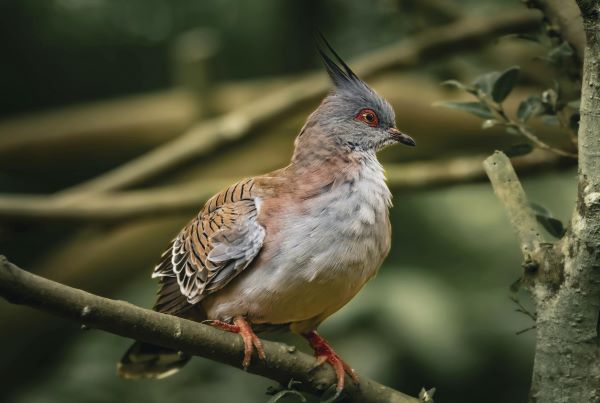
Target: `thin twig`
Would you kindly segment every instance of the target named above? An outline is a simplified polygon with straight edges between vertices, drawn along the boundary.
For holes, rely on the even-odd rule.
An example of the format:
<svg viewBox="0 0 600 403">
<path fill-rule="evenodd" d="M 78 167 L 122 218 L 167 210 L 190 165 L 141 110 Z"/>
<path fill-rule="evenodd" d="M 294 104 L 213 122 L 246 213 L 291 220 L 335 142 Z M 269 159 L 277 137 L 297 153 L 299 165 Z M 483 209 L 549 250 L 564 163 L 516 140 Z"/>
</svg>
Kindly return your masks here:
<svg viewBox="0 0 600 403">
<path fill-rule="evenodd" d="M 531 141 L 540 148 L 554 153 L 561 156 L 577 159 L 578 155 L 575 153 L 569 152 L 549 145 L 541 140 L 532 132 L 524 125 L 511 120 L 507 121 L 507 126 L 515 128 L 520 133 L 525 137 Z"/>
<path fill-rule="evenodd" d="M 513 301 L 518 307 L 518 309 L 516 309 L 516 312 L 519 312 L 529 317 L 535 322 L 537 319 L 537 315 L 528 310 L 520 301 L 516 296 L 511 296 L 511 301 Z"/>
<path fill-rule="evenodd" d="M 526 328 L 516 332 L 515 331 L 515 335 L 520 335 L 529 331 L 533 330 L 537 328 L 537 325 L 533 325 L 531 326 Z"/>
<path fill-rule="evenodd" d="M 578 158 L 577 154 L 573 153 L 551 146 L 540 139 L 524 124 L 511 119 L 506 113 L 502 105 L 492 100 L 489 96 L 479 89 L 475 95 L 478 99 L 486 105 L 500 124 L 514 129 L 541 149 L 549 151 L 557 155 L 576 159 Z"/>
</svg>

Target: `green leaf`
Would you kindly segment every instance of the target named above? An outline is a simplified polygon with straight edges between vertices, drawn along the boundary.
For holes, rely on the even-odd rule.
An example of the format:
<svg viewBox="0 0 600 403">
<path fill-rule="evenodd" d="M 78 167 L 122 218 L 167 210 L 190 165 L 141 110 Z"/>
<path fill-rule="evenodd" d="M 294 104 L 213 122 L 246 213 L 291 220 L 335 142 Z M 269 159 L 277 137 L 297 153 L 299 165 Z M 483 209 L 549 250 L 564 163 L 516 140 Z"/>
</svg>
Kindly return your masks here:
<svg viewBox="0 0 600 403">
<path fill-rule="evenodd" d="M 535 203 L 530 203 L 530 206 L 536 215 L 538 215 L 551 216 L 551 215 L 550 211 L 543 206 L 539 204 Z"/>
<path fill-rule="evenodd" d="M 461 88 L 461 89 L 466 86 L 458 80 L 450 79 L 452 80 L 447 80 L 442 82 L 441 85 L 446 86 L 453 86 L 457 88 Z"/>
<path fill-rule="evenodd" d="M 476 88 L 473 87 L 460 82 L 461 81 L 455 80 L 447 80 L 443 82 L 440 85 L 453 87 L 467 92 L 471 94 L 476 94 L 477 92 Z"/>
<path fill-rule="evenodd" d="M 516 83 L 519 76 L 520 70 L 519 66 L 515 66 L 508 69 L 501 73 L 493 84 L 491 95 L 493 100 L 498 103 L 502 102 L 510 93 L 514 87 Z"/>
<path fill-rule="evenodd" d="M 514 38 L 524 40 L 541 44 L 542 42 L 541 38 L 538 36 L 530 34 L 508 34 L 500 37 L 499 39 L 510 39 Z"/>
<path fill-rule="evenodd" d="M 570 108 L 575 110 L 578 111 L 580 110 L 580 106 L 581 100 L 579 99 L 568 102 L 567 104 Z"/>
<path fill-rule="evenodd" d="M 561 221 L 555 218 L 551 217 L 546 217 L 536 216 L 539 223 L 545 228 L 548 233 L 557 238 L 561 238 L 567 232 L 563 225 Z"/>
<path fill-rule="evenodd" d="M 553 217 L 549 210 L 544 207 L 540 205 L 535 203 L 531 203 L 530 205 L 536 216 L 537 221 L 541 224 L 548 233 L 557 238 L 561 238 L 565 234 L 566 230 L 564 226 L 561 221 Z"/>
<path fill-rule="evenodd" d="M 568 57 L 572 56 L 574 53 L 573 47 L 567 42 L 565 41 L 559 45 L 551 50 L 551 54 L 558 55 L 562 57 Z"/>
<path fill-rule="evenodd" d="M 540 96 L 530 96 L 519 104 L 517 111 L 517 116 L 518 120 L 522 122 L 526 122 L 530 117 L 540 114 L 544 110 Z"/>
<path fill-rule="evenodd" d="M 500 73 L 496 71 L 492 71 L 477 77 L 474 81 L 472 85 L 475 88 L 480 90 L 487 95 L 491 95 L 493 89 L 496 82 L 500 76 Z"/>
<path fill-rule="evenodd" d="M 463 89 L 471 88 L 457 80 L 447 80 L 441 83 L 442 86 L 449 86 L 465 90 Z"/>
<path fill-rule="evenodd" d="M 533 151 L 534 147 L 531 144 L 527 143 L 522 143 L 518 144 L 515 144 L 508 147 L 508 148 L 502 151 L 509 157 L 515 157 L 525 155 Z"/>
<path fill-rule="evenodd" d="M 481 103 L 477 102 L 438 102 L 433 105 L 453 109 L 462 110 L 470 113 L 481 118 L 488 119 L 494 118 L 490 109 L 485 105 Z"/>
<path fill-rule="evenodd" d="M 511 293 L 515 294 L 518 293 L 522 285 L 522 277 L 520 277 L 512 283 L 511 284 L 509 288 L 511 292 Z M 514 298 L 518 300 L 518 297 L 514 296 L 515 297 L 511 297 L 512 300 Z"/>
<path fill-rule="evenodd" d="M 493 127 L 500 123 L 499 121 L 492 119 L 486 119 L 482 124 L 482 129 L 488 129 Z"/>
<path fill-rule="evenodd" d="M 523 33 L 519 33 L 521 34 L 516 34 L 516 37 L 520 39 L 529 41 L 537 43 L 542 43 L 542 41 L 540 37 L 536 35 Z"/>
<path fill-rule="evenodd" d="M 557 116 L 553 115 L 543 115 L 542 118 L 541 117 L 543 123 L 550 126 L 558 126 L 560 125 L 560 121 L 558 120 Z"/>
<path fill-rule="evenodd" d="M 566 42 L 564 42 L 559 45 L 551 49 L 548 53 L 543 59 L 554 65 L 559 65 L 566 59 L 571 58 L 574 54 L 573 48 Z"/>
<path fill-rule="evenodd" d="M 568 106 L 573 109 L 578 111 L 580 110 L 581 100 L 582 99 L 577 99 L 572 101 L 571 101 L 567 103 Z"/>
<path fill-rule="evenodd" d="M 575 112 L 577 113 L 574 113 L 570 116 L 568 125 L 571 130 L 576 134 L 578 133 L 579 127 L 580 116 L 579 112 Z"/>
<path fill-rule="evenodd" d="M 506 126 L 506 127 L 505 131 L 509 134 L 514 135 L 521 135 L 521 134 L 517 128 L 510 126 Z"/>
</svg>

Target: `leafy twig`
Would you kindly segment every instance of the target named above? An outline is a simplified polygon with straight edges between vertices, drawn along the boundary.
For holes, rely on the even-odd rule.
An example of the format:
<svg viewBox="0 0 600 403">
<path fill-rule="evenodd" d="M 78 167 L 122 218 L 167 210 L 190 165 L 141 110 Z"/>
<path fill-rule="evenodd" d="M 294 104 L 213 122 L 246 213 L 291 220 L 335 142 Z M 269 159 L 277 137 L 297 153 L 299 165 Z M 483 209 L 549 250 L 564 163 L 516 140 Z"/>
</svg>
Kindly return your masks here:
<svg viewBox="0 0 600 403">
<path fill-rule="evenodd" d="M 528 139 L 533 143 L 540 148 L 554 153 L 561 156 L 578 159 L 578 157 L 576 153 L 569 152 L 549 145 L 541 140 L 532 132 L 524 125 L 507 118 L 505 125 L 509 127 L 515 128 L 519 133 Z"/>
<path fill-rule="evenodd" d="M 464 110 L 484 119 L 483 128 L 488 128 L 498 125 L 505 126 L 508 132 L 523 136 L 540 149 L 546 150 L 564 157 L 577 158 L 577 154 L 552 146 L 541 140 L 525 123 L 530 116 L 538 114 L 543 107 L 543 100 L 538 97 L 530 97 L 523 101 L 517 110 L 518 120 L 512 119 L 505 111 L 502 103 L 514 88 L 519 74 L 519 67 L 514 66 L 502 72 L 493 72 L 487 73 L 477 78 L 472 85 L 466 85 L 455 80 L 450 80 L 443 83 L 463 90 L 475 96 L 478 101 L 465 103 L 453 102 L 441 102 L 436 105 Z"/>
</svg>

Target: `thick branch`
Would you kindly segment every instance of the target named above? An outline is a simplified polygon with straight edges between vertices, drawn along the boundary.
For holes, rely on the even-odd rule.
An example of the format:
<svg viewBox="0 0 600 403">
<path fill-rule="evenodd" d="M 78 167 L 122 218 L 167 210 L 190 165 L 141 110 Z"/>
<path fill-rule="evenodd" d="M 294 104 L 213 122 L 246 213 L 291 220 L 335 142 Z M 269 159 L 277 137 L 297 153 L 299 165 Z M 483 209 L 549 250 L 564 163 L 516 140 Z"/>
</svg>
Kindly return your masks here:
<svg viewBox="0 0 600 403">
<path fill-rule="evenodd" d="M 0 219 L 15 221 L 71 221 L 75 222 L 104 221 L 112 221 L 168 214 L 189 214 L 199 209 L 204 201 L 239 178 L 206 181 L 180 186 L 171 186 L 157 189 L 126 191 L 121 193 L 99 194 L 80 203 L 65 203 L 60 199 L 43 195 L 0 195 Z M 426 187 L 460 183 L 483 179 L 484 173 L 481 163 L 484 157 L 476 155 L 440 160 L 385 165 L 389 186 L 394 189 L 421 189 Z M 540 169 L 558 165 L 561 161 L 553 154 L 542 152 L 536 152 L 517 159 L 515 165 L 522 172 L 530 172 Z"/>
<path fill-rule="evenodd" d="M 504 153 L 497 151 L 484 161 L 485 170 L 496 194 L 502 203 L 511 223 L 517 234 L 521 244 L 521 249 L 524 259 L 523 267 L 525 272 L 521 279 L 537 297 L 544 298 L 548 292 L 558 286 L 562 280 L 562 276 L 556 251 L 552 248 L 552 244 L 546 242 L 540 232 L 536 218 L 528 202 L 523 188 L 515 172 L 510 160 Z"/>
<path fill-rule="evenodd" d="M 502 203 L 508 215 L 510 222 L 517 233 L 521 244 L 521 250 L 526 260 L 530 259 L 533 252 L 537 250 L 540 244 L 544 241 L 538 229 L 538 225 L 535 216 L 528 203 L 526 195 L 520 182 L 515 172 L 510 160 L 504 153 L 497 151 L 484 161 L 484 167 L 495 192 Z"/>
<path fill-rule="evenodd" d="M 241 108 L 217 118 L 200 123 L 178 138 L 144 155 L 100 176 L 57 194 L 64 197 L 77 197 L 87 193 L 103 192 L 125 188 L 148 180 L 212 150 L 223 144 L 240 138 L 258 128 L 278 120 L 295 110 L 318 101 L 331 88 L 322 73 L 308 75 L 285 88 L 274 92 Z M 486 19 L 482 18 L 466 19 L 438 28 L 434 28 L 415 37 L 376 51 L 351 63 L 364 79 L 389 70 L 410 68 L 422 64 L 424 60 L 437 58 L 453 53 L 458 49 L 468 49 L 487 42 L 501 34 L 532 29 L 539 21 L 529 13 L 519 13 Z"/>
<path fill-rule="evenodd" d="M 569 230 L 557 247 L 560 251 L 560 259 L 548 266 L 547 271 L 554 271 L 560 281 L 542 293 L 534 293 L 537 305 L 536 346 L 531 395 L 532 402 L 562 401 L 567 402 L 597 402 L 600 396 L 600 113 L 600 73 L 598 67 L 600 63 L 600 0 L 577 0 L 584 23 L 586 44 L 584 58 L 579 131 L 578 135 L 579 155 L 579 189 L 577 197 L 577 207 L 573 213 Z"/>
<path fill-rule="evenodd" d="M 0 295 L 10 302 L 29 306 L 67 319 L 86 326 L 99 329 L 122 336 L 175 349 L 237 367 L 240 366 L 243 348 L 243 344 L 238 336 L 215 329 L 195 322 L 137 307 L 126 302 L 107 299 L 48 280 L 25 271 L 8 262 L 5 257 L 0 256 Z M 300 382 L 298 389 L 320 396 L 330 385 L 335 383 L 334 373 L 327 365 L 314 369 L 315 361 L 312 357 L 297 351 L 292 347 L 279 343 L 263 341 L 267 358 L 265 362 L 254 358 L 248 371 L 287 385 L 290 379 Z M 351 401 L 362 402 L 380 402 L 417 403 L 419 400 L 367 379 L 362 379 L 360 388 L 350 382 L 345 391 Z"/>
</svg>

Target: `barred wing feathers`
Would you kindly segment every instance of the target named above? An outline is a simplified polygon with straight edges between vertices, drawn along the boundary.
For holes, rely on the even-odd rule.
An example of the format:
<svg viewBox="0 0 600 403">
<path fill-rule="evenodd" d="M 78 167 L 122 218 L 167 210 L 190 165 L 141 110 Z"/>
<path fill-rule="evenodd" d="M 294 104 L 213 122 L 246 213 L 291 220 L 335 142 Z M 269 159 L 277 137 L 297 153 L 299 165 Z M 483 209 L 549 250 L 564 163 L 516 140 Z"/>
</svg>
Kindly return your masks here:
<svg viewBox="0 0 600 403">
<path fill-rule="evenodd" d="M 257 204 L 259 200 L 252 192 L 254 185 L 253 179 L 247 179 L 236 184 L 216 195 L 207 202 L 200 214 L 185 227 L 172 242 L 170 247 L 163 255 L 160 262 L 154 269 L 153 278 L 160 278 L 161 286 L 154 309 L 161 312 L 176 314 L 199 302 L 206 296 L 220 289 L 248 266 L 260 251 L 266 231 L 257 221 Z"/>
</svg>

